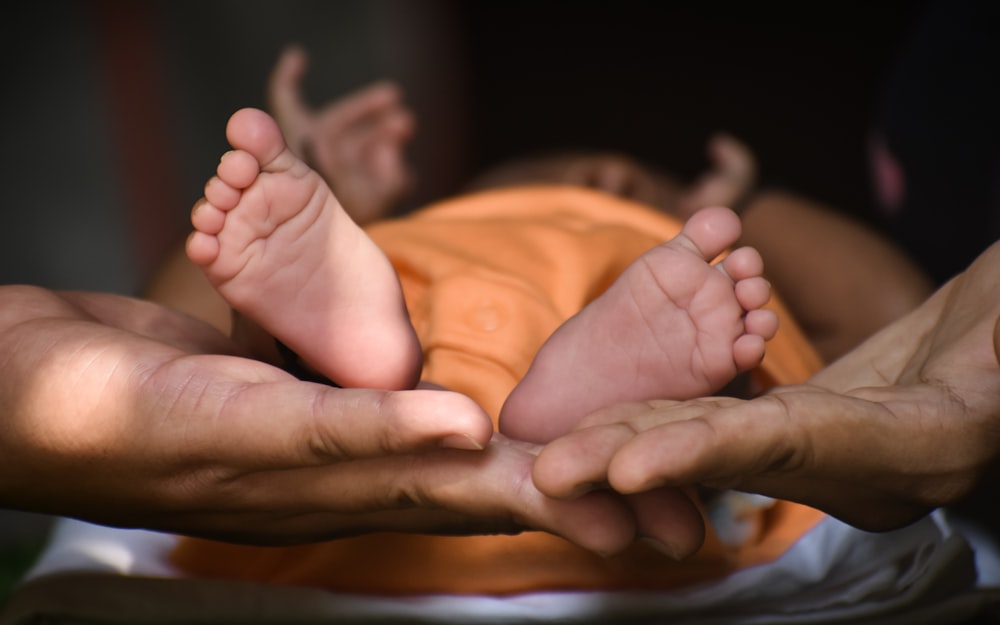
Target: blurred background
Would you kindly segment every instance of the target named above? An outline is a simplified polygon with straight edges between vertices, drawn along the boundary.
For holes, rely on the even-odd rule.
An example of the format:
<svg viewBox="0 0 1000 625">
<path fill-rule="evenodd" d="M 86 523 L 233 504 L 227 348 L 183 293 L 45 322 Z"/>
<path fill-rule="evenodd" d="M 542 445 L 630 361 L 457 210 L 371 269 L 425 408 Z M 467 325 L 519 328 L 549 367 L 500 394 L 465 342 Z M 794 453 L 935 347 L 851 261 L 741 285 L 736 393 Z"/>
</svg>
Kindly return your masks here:
<svg viewBox="0 0 1000 625">
<path fill-rule="evenodd" d="M 301 43 L 312 56 L 306 85 L 309 98 L 318 105 L 378 79 L 389 78 L 401 84 L 420 124 L 411 152 L 420 185 L 410 207 L 454 193 L 477 171 L 511 157 L 558 148 L 608 148 L 691 177 L 705 167 L 704 143 L 713 132 L 724 129 L 751 144 L 759 158 L 763 183 L 787 187 L 833 206 L 893 235 L 940 278 L 963 266 L 995 238 L 996 176 L 996 43 L 982 45 L 966 35 L 969 23 L 995 29 L 975 13 L 994 3 L 884 0 L 876 3 L 665 2 L 392 0 L 49 1 L 25 3 L 0 25 L 4 85 L 0 179 L 0 282 L 136 294 L 157 263 L 186 237 L 188 212 L 226 146 L 223 129 L 230 114 L 243 106 L 263 107 L 267 76 L 282 47 Z M 975 181 L 991 183 L 965 198 L 971 184 L 950 185 L 949 203 L 975 211 L 971 217 L 952 212 L 934 195 L 934 218 L 945 224 L 930 237 L 894 226 L 873 190 L 868 151 L 872 129 L 897 110 L 909 110 L 891 130 L 903 136 L 925 128 L 923 116 L 942 116 L 977 137 Z M 0 539 L 7 554 L 45 534 L 46 518 L 0 512 Z M 988 86 L 970 94 L 945 81 L 922 91 L 906 90 L 935 67 Z M 932 167 L 970 168 L 954 153 L 973 149 L 957 132 L 944 133 Z M 940 55 L 934 43 L 961 42 L 960 59 Z M 931 248 L 939 238 L 947 241 L 955 258 L 946 260 Z M 947 95 L 952 109 L 933 109 L 930 94 Z M 949 25 L 957 11 L 964 24 Z"/>
<path fill-rule="evenodd" d="M 421 181 L 415 205 L 453 192 L 472 174 L 501 159 L 551 148 L 605 148 L 624 152 L 688 176 L 704 167 L 704 144 L 710 133 L 723 128 L 743 138 L 758 152 L 765 181 L 791 187 L 869 219 L 873 208 L 864 146 L 892 60 L 924 6 L 922 2 L 839 3 L 826 10 L 788 7 L 787 3 L 705 3 L 549 1 L 466 2 L 447 0 L 142 1 L 31 2 L 2 28 L 4 74 L 2 175 L 3 211 L 0 281 L 133 292 L 166 249 L 184 239 L 188 211 L 225 146 L 224 127 L 229 114 L 243 106 L 263 107 L 267 75 L 284 45 L 300 42 L 312 56 L 307 93 L 317 105 L 382 77 L 401 83 L 420 125 L 411 153 Z"/>
</svg>

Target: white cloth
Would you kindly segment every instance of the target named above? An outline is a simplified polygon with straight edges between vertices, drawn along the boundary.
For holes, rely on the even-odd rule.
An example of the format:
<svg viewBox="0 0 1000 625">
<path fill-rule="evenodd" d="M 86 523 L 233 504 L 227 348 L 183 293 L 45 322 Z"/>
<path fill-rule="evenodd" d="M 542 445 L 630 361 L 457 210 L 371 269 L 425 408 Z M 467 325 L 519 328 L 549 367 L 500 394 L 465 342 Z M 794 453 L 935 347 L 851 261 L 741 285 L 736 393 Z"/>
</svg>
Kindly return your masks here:
<svg viewBox="0 0 1000 625">
<path fill-rule="evenodd" d="M 982 536 L 959 534 L 940 511 L 904 529 L 878 534 L 860 531 L 828 517 L 775 562 L 747 569 L 717 581 L 668 592 L 546 592 L 507 597 L 464 596 L 372 597 L 340 594 L 313 589 L 290 589 L 260 585 L 260 594 L 290 592 L 298 609 L 302 609 L 304 596 L 316 617 L 328 616 L 359 623 L 398 619 L 410 622 L 445 623 L 523 623 L 668 622 L 685 625 L 858 622 L 942 625 L 962 622 L 997 598 L 1000 559 L 992 545 L 969 545 Z M 176 538 L 151 532 L 105 528 L 67 519 L 60 522 L 47 549 L 26 577 L 26 584 L 60 574 L 88 572 L 147 578 L 175 579 L 179 576 L 166 560 Z M 233 617 L 251 612 L 233 602 Z M 977 566 L 990 574 L 977 578 Z"/>
</svg>

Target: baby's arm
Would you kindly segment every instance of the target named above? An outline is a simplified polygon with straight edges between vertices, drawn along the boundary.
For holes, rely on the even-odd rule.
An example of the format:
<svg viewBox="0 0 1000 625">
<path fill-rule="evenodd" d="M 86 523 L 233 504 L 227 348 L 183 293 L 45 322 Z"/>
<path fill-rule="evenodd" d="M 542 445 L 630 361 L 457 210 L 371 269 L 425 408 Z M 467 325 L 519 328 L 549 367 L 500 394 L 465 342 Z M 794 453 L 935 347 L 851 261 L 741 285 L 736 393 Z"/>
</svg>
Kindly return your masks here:
<svg viewBox="0 0 1000 625">
<path fill-rule="evenodd" d="M 931 294 L 932 286 L 928 278 L 895 246 L 872 229 L 838 211 L 801 196 L 782 191 L 764 191 L 754 195 L 742 211 L 743 235 L 740 244 L 756 247 L 765 261 L 767 276 L 824 360 L 829 362 L 844 354 L 880 329 L 915 308 Z"/>
</svg>

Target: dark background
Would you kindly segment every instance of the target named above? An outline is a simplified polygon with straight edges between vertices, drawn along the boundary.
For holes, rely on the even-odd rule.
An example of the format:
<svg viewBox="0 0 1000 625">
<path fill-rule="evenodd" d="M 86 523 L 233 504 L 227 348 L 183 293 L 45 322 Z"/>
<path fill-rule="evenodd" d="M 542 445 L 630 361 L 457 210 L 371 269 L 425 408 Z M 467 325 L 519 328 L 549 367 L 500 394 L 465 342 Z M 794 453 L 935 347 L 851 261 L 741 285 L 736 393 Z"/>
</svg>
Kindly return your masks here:
<svg viewBox="0 0 1000 625">
<path fill-rule="evenodd" d="M 704 143 L 715 130 L 729 131 L 749 143 L 759 155 L 763 183 L 788 187 L 875 223 L 865 143 L 895 57 L 927 2 L 832 3 L 575 1 L 343 0 L 130 2 L 95 0 L 34 2 L 0 25 L 0 45 L 7 83 L 0 110 L 5 127 L 0 189 L 5 225 L 0 243 L 0 281 L 135 292 L 161 257 L 187 234 L 187 213 L 225 146 L 223 131 L 227 117 L 241 106 L 263 106 L 266 77 L 283 45 L 302 43 L 313 56 L 306 86 L 317 105 L 382 77 L 401 83 L 421 125 L 411 153 L 422 183 L 409 208 L 455 192 L 472 174 L 507 158 L 550 149 L 596 148 L 620 151 L 688 177 L 704 167 Z"/>
<path fill-rule="evenodd" d="M 870 216 L 871 197 L 864 144 L 894 57 L 923 7 L 921 2 L 834 3 L 818 6 L 813 3 L 706 2 L 702 3 L 624 2 L 544 2 L 464 3 L 460 5 L 469 54 L 475 162 L 479 165 L 526 150 L 564 146 L 597 147 L 621 150 L 690 177 L 704 167 L 704 142 L 713 131 L 726 130 L 747 141 L 759 155 L 764 183 L 791 187 L 860 215 Z"/>
</svg>

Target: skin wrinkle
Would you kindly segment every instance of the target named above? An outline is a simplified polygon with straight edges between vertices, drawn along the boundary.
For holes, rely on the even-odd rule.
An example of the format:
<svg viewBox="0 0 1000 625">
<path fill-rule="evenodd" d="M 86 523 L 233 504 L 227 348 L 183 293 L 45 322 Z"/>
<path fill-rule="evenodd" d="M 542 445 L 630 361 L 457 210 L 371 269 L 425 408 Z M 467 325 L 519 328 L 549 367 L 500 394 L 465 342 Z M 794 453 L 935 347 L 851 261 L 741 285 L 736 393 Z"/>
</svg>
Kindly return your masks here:
<svg viewBox="0 0 1000 625">
<path fill-rule="evenodd" d="M 664 478 L 647 479 L 634 483 L 634 478 L 623 482 L 621 477 L 615 477 L 620 471 L 613 471 L 613 464 L 607 475 L 609 484 L 617 491 L 627 494 L 673 485 L 671 480 Z M 659 465 L 659 459 L 663 454 L 648 454 L 635 456 L 640 460 L 633 463 L 639 467 L 641 474 L 656 473 L 651 470 Z M 624 426 L 634 434 L 634 440 L 641 440 L 641 434 L 649 430 L 638 428 L 627 421 L 610 424 L 615 428 Z"/>
<path fill-rule="evenodd" d="M 948 471 L 942 472 L 936 471 L 932 474 L 922 471 L 912 476 L 914 483 L 908 503 L 911 510 L 922 510 L 934 508 L 953 500 L 954 491 L 950 489 L 940 489 L 934 484 L 943 483 L 954 485 L 954 476 L 963 475 L 967 471 L 960 468 L 958 471 Z M 871 407 L 883 413 L 883 418 L 899 420 L 904 419 L 894 411 L 891 406 L 868 400 L 857 398 L 856 401 L 863 401 Z M 865 522 L 865 528 L 876 531 L 893 525 L 896 521 L 896 515 L 887 515 L 883 518 L 870 520 Z M 883 487 L 873 483 L 871 487 L 875 493 L 882 493 L 886 496 L 897 497 L 896 489 Z M 838 476 L 830 478 L 832 484 L 837 484 Z M 900 511 L 899 516 L 907 516 Z M 802 441 L 809 440 L 807 435 Z M 809 449 L 814 447 L 809 443 Z"/>
<path fill-rule="evenodd" d="M 777 454 L 773 460 L 764 460 L 765 471 L 769 472 L 773 471 L 777 472 L 794 474 L 800 472 L 804 466 L 815 465 L 813 449 L 815 449 L 809 430 L 796 427 L 797 421 L 791 416 L 793 411 L 780 393 L 765 396 L 780 404 L 786 431 L 794 431 L 798 433 L 795 439 L 802 443 L 797 446 L 791 446 L 786 450 Z"/>
<path fill-rule="evenodd" d="M 308 491 L 314 480 L 314 473 L 325 471 L 325 466 L 309 470 L 296 468 L 266 469 L 239 472 L 230 477 L 221 473 L 209 477 L 215 484 L 230 489 L 233 493 L 231 499 L 240 504 L 239 512 L 225 510 L 222 514 L 237 514 L 251 518 L 254 524 L 259 522 L 261 515 L 277 515 L 277 518 L 301 516 L 302 498 L 300 493 L 290 491 L 284 487 L 282 491 L 283 498 L 276 498 L 270 485 L 276 476 L 302 474 L 295 481 Z M 357 510 L 331 509 L 316 514 L 333 514 L 341 516 L 356 514 L 366 509 L 367 502 L 357 503 Z M 205 508 L 199 508 L 199 513 L 208 513 L 219 510 L 220 499 L 216 498 L 204 503 Z M 392 501 L 387 490 L 378 492 L 380 496 L 377 500 L 372 494 L 372 501 L 376 501 L 381 508 Z M 330 491 L 331 498 L 338 493 Z M 213 467 L 206 472 L 216 471 Z M 229 499 L 222 499 L 224 504 Z M 219 490 L 213 487 L 213 491 Z"/>
<path fill-rule="evenodd" d="M 307 460 L 314 462 L 318 460 L 323 461 L 340 461 L 349 460 L 350 456 L 326 423 L 327 419 L 322 418 L 325 412 L 324 408 L 329 398 L 328 392 L 314 396 L 310 404 L 310 413 L 308 442 L 307 447 L 313 457 Z"/>
<path fill-rule="evenodd" d="M 426 482 L 422 479 L 423 472 L 419 471 L 419 463 L 412 460 L 408 461 L 409 467 L 405 467 L 401 475 L 405 476 L 404 479 L 394 481 L 394 489 L 387 498 L 384 507 L 397 510 L 404 510 L 428 508 L 432 502 L 434 510 L 442 507 L 423 493 L 421 485 Z M 410 476 L 415 476 L 415 479 L 406 479 Z"/>
<path fill-rule="evenodd" d="M 432 508 L 433 509 L 441 509 L 440 503 L 424 491 L 424 485 L 433 481 L 433 476 L 427 475 L 425 470 L 421 470 L 421 464 L 416 457 L 411 455 L 401 457 L 396 461 L 403 464 L 397 473 L 402 479 L 395 479 L 380 499 L 380 507 L 400 511 Z"/>
<path fill-rule="evenodd" d="M 513 483 L 515 488 L 514 491 L 517 500 L 524 500 L 537 497 L 537 491 L 534 485 L 531 474 L 531 465 L 527 465 L 527 470 L 521 472 L 516 478 L 512 475 L 508 477 Z M 511 512 L 508 517 L 511 524 L 517 527 L 524 527 L 530 520 L 521 518 L 515 513 Z"/>
<path fill-rule="evenodd" d="M 371 411 L 375 420 L 381 421 L 391 421 L 389 427 L 379 429 L 380 442 L 379 451 L 383 453 L 394 453 L 401 445 L 399 434 L 406 425 L 405 423 L 400 423 L 399 410 L 393 410 L 389 404 L 395 403 L 402 397 L 398 391 L 388 391 L 377 395 Z"/>
<path fill-rule="evenodd" d="M 464 535 L 469 533 L 514 535 L 522 532 L 526 524 L 522 519 L 518 519 L 512 511 L 490 507 L 485 521 L 449 511 L 432 492 L 425 492 L 426 485 L 439 483 L 437 470 L 432 471 L 414 455 L 398 458 L 406 463 L 396 473 L 405 477 L 401 480 L 394 480 L 391 491 L 387 490 L 385 495 L 380 501 L 380 508 L 390 508 L 402 511 L 413 510 L 422 513 L 430 511 L 458 519 L 462 522 L 446 534 L 453 535 Z M 459 450 L 443 450 L 436 453 L 448 454 L 463 464 L 471 460 L 477 464 L 486 463 L 488 451 L 477 453 L 476 457 L 469 457 L 470 452 Z M 515 482 L 519 496 L 529 481 L 523 478 Z M 467 471 L 459 470 L 448 473 L 462 479 Z M 366 533 L 371 530 L 369 526 L 362 522 L 359 526 Z M 450 525 L 456 525 L 453 521 Z"/>
<path fill-rule="evenodd" d="M 884 370 L 892 365 L 880 366 L 881 363 L 873 362 L 871 368 L 873 373 L 877 374 L 879 385 L 883 385 L 888 386 L 893 385 L 896 380 Z"/>
<path fill-rule="evenodd" d="M 178 408 L 181 404 L 181 398 L 186 396 L 189 388 L 198 380 L 192 368 L 191 374 L 182 382 L 175 387 L 177 389 L 170 399 L 165 398 L 166 394 L 162 389 L 155 393 L 158 403 L 166 402 L 161 424 L 166 425 L 173 419 L 173 415 L 178 412 Z M 154 385 L 157 378 L 164 376 L 169 379 L 169 374 L 163 373 L 165 369 L 178 367 L 177 363 L 185 357 L 182 353 L 165 362 L 161 363 L 156 367 L 143 373 L 139 374 L 137 386 L 141 392 L 147 387 L 152 387 L 155 392 L 159 388 Z M 199 391 L 196 395 L 197 399 L 194 403 L 195 407 L 199 405 L 205 389 L 207 385 L 202 381 Z M 183 431 L 182 435 L 186 446 L 188 438 Z M 156 413 L 151 408 L 150 413 Z"/>
<path fill-rule="evenodd" d="M 265 200 L 268 209 L 264 217 L 258 225 L 258 234 L 251 243 L 247 245 L 239 256 L 242 261 L 238 270 L 233 272 L 233 277 L 219 284 L 220 286 L 228 283 L 247 268 L 249 258 L 258 257 L 263 258 L 267 256 L 268 241 L 279 229 L 295 227 L 298 231 L 294 238 L 300 238 L 302 234 L 315 226 L 323 212 L 322 208 L 324 200 L 322 187 L 316 185 L 310 197 L 306 202 L 307 209 L 303 210 L 280 223 L 274 223 L 271 217 L 273 213 L 270 209 L 273 203 L 269 198 Z M 277 263 L 278 269 L 286 267 L 287 263 Z M 308 218 L 304 226 L 299 227 L 299 222 Z M 295 177 L 302 178 L 309 173 L 306 172 Z M 269 173 L 264 170 L 270 163 L 262 169 L 262 174 Z M 265 250 L 258 251 L 261 246 Z M 319 208 L 315 208 L 318 203 Z"/>
<path fill-rule="evenodd" d="M 943 505 L 958 498 L 963 498 L 976 488 L 976 476 L 982 473 L 974 469 L 988 466 L 992 445 L 980 437 L 975 440 L 976 448 L 972 450 L 959 450 L 954 454 L 947 454 L 941 457 L 970 458 L 978 459 L 972 467 L 966 466 L 966 462 L 960 460 L 953 466 L 948 466 L 934 472 L 931 481 L 924 479 L 920 481 L 921 487 L 919 501 L 935 507 Z M 971 409 L 949 384 L 939 381 L 935 382 L 927 381 L 928 385 L 938 388 L 950 400 L 938 411 L 933 411 L 934 414 L 947 414 L 950 410 L 948 403 L 959 405 L 958 412 L 972 414 Z M 948 428 L 940 418 L 927 418 L 926 414 L 921 421 L 936 426 L 937 440 L 947 441 Z M 895 415 L 890 406 L 886 406 L 887 410 Z M 921 411 L 926 409 L 920 405 Z M 943 486 L 934 486 L 939 483 Z"/>
<path fill-rule="evenodd" d="M 162 424 L 169 427 L 176 414 L 188 412 L 197 412 L 198 406 L 202 405 L 209 386 L 207 382 L 197 375 L 198 369 L 189 365 L 187 377 L 174 386 L 171 392 L 166 392 L 156 385 L 156 379 L 162 376 L 171 379 L 171 370 L 188 364 L 184 355 L 180 355 L 162 364 L 140 381 L 140 389 L 144 386 L 153 386 L 158 403 L 164 406 Z M 180 438 L 185 449 L 197 449 L 199 445 L 200 433 L 190 436 L 186 429 L 180 433 Z M 217 419 L 226 413 L 225 407 L 232 396 L 226 396 L 221 405 L 222 409 L 215 414 Z M 157 412 L 151 408 L 151 412 Z"/>
<path fill-rule="evenodd" d="M 271 467 L 253 472 L 233 467 L 234 461 L 230 459 L 220 462 L 210 454 L 196 459 L 191 458 L 185 467 L 171 466 L 171 471 L 183 470 L 187 477 L 176 484 L 169 480 L 164 484 L 171 492 L 177 491 L 176 499 L 170 501 L 180 509 L 191 510 L 194 506 L 200 514 L 219 507 L 218 489 L 222 488 L 235 491 L 234 499 L 245 502 L 248 489 L 245 482 L 255 473 L 266 476 L 279 471 Z M 204 401 L 212 387 L 203 382 L 196 367 L 191 367 L 191 374 L 183 384 L 178 386 L 167 414 L 193 410 Z M 213 412 L 219 419 L 226 415 L 239 413 L 241 393 L 249 385 L 242 385 L 228 391 L 221 400 L 206 400 L 219 403 L 219 410 Z M 196 432 L 193 437 L 182 431 L 179 438 L 187 451 L 197 449 L 202 435 Z M 183 399 L 192 396 L 196 397 L 191 406 Z"/>
<path fill-rule="evenodd" d="M 23 329 L 40 323 L 44 323 L 48 320 L 39 320 L 30 319 L 11 324 L 4 336 L 13 336 L 10 346 L 3 351 L 13 356 L 31 352 L 24 348 L 27 344 L 27 338 L 31 335 L 31 331 Z M 5 360 L 3 370 L 16 372 L 24 375 L 26 379 L 19 379 L 18 384 L 24 387 L 34 386 L 39 377 L 37 361 L 28 366 L 22 367 Z M 19 397 L 19 406 L 10 406 L 9 414 L 14 415 L 30 412 L 30 408 L 25 409 L 24 404 L 32 404 L 31 393 L 25 393 Z M 49 346 L 41 348 L 42 354 L 47 355 L 58 341 L 53 338 Z M 5 425 L 9 428 L 12 424 L 13 419 L 8 419 Z M 31 383 L 26 382 L 30 379 Z"/>
<path fill-rule="evenodd" d="M 593 426 L 588 426 L 584 425 L 582 429 L 586 429 L 589 427 L 601 427 L 603 431 L 607 431 L 608 426 L 613 429 L 622 429 L 626 430 L 627 434 L 626 440 L 629 440 L 641 434 L 645 430 L 639 427 L 631 420 L 625 420 L 623 421 L 618 421 L 608 424 L 604 424 L 598 423 Z M 603 487 L 610 487 L 615 484 L 615 481 L 609 473 L 606 480 L 601 480 L 590 482 Z M 635 402 L 636 405 L 645 405 L 649 411 L 655 410 L 655 402 L 651 401 L 645 401 L 641 402 Z M 583 493 L 577 493 L 573 496 L 579 496 Z"/>
<path fill-rule="evenodd" d="M 243 481 L 247 475 L 245 471 L 233 469 L 223 464 L 206 459 L 198 462 L 188 462 L 183 466 L 170 466 L 169 479 L 163 481 L 162 487 L 159 491 L 158 504 L 166 512 L 172 511 L 179 516 L 184 517 L 194 514 L 205 514 L 226 505 L 231 495 L 220 496 L 220 490 L 236 491 L 238 501 L 246 490 Z"/>
<path fill-rule="evenodd" d="M 403 511 L 408 510 L 430 510 L 446 512 L 446 509 L 432 491 L 425 491 L 426 485 L 431 484 L 437 485 L 441 482 L 435 470 L 431 470 L 422 460 L 422 456 L 415 454 L 397 456 L 395 462 L 400 465 L 395 472 L 400 478 L 394 479 L 384 495 L 380 500 L 382 507 Z M 440 450 L 432 453 L 453 456 L 457 458 L 462 457 L 453 455 L 468 453 L 455 450 Z M 452 474 L 458 477 L 464 476 L 465 471 L 457 471 Z"/>
<path fill-rule="evenodd" d="M 698 438 L 704 440 L 713 440 L 718 437 L 719 432 L 710 420 L 700 417 L 698 417 L 684 423 L 693 423 L 709 430 L 711 433 L 707 438 L 703 436 Z M 739 484 L 739 478 L 730 478 L 728 483 L 708 479 L 704 480 L 704 484 L 714 488 L 723 489 L 733 488 Z M 684 484 L 686 480 L 675 480 L 674 483 L 661 484 L 660 486 L 666 485 L 673 486 L 679 486 Z"/>
<path fill-rule="evenodd" d="M 45 380 L 53 380 L 65 377 L 58 373 L 50 374 L 45 372 L 53 368 L 72 370 L 71 376 L 72 382 L 62 387 L 59 392 L 79 398 L 87 398 L 88 403 L 93 402 L 91 393 L 96 384 L 107 388 L 114 373 L 116 365 L 112 365 L 109 371 L 102 374 L 103 380 L 91 379 L 95 363 L 104 361 L 102 356 L 112 351 L 100 345 L 105 336 L 88 338 L 85 343 L 72 345 L 72 353 L 52 359 L 49 356 L 59 341 L 55 340 L 46 352 L 46 358 L 41 363 L 36 363 L 35 373 L 45 389 Z M 98 450 L 89 448 L 100 441 L 92 436 L 98 432 L 79 419 L 80 406 L 76 404 L 74 412 L 63 412 L 58 432 L 45 432 L 46 435 L 57 435 L 61 446 L 63 440 L 78 449 L 87 448 L 91 454 Z M 87 362 L 76 362 L 84 359 Z"/>
<path fill-rule="evenodd" d="M 652 261 L 647 255 L 643 255 L 638 259 L 644 264 L 646 269 L 652 277 L 657 287 L 664 299 L 668 301 L 670 305 L 678 310 L 683 310 L 686 314 L 689 308 L 680 306 L 678 302 L 674 300 L 669 291 L 661 281 L 659 275 L 654 269 Z M 647 328 L 653 328 L 653 323 L 646 315 L 642 307 L 638 303 L 632 288 L 630 288 L 629 292 L 631 296 L 631 300 L 646 324 Z M 657 343 L 661 353 L 668 356 L 667 360 L 670 360 L 669 355 L 672 351 L 669 347 L 663 344 L 658 333 L 650 332 L 653 336 L 657 338 Z M 696 355 L 700 355 L 700 350 L 696 349 L 692 351 L 691 358 L 694 359 Z M 691 368 L 692 371 L 699 371 L 704 370 L 697 368 Z M 689 319 L 692 315 L 688 314 L 684 316 Z M 695 327 L 696 332 L 699 330 Z"/>
<path fill-rule="evenodd" d="M 516 473 L 505 473 L 504 477 L 513 485 L 513 489 L 504 488 L 499 490 L 516 501 L 536 499 L 539 495 L 531 476 L 532 463 L 521 463 L 522 469 Z M 517 513 L 517 506 L 512 506 L 508 509 L 490 505 L 489 516 L 497 519 L 496 528 L 504 528 L 502 533 L 509 534 L 521 533 L 530 523 L 530 519 L 524 518 Z M 541 446 L 530 443 L 509 439 L 496 432 L 491 441 L 491 445 L 500 444 L 517 449 L 527 454 L 536 454 Z M 487 449 L 472 456 L 468 451 L 452 450 L 448 452 L 458 458 L 462 458 L 464 462 L 471 462 L 478 465 L 488 463 L 490 459 L 491 449 Z M 464 475 L 465 471 L 458 471 L 456 475 Z"/>
</svg>

